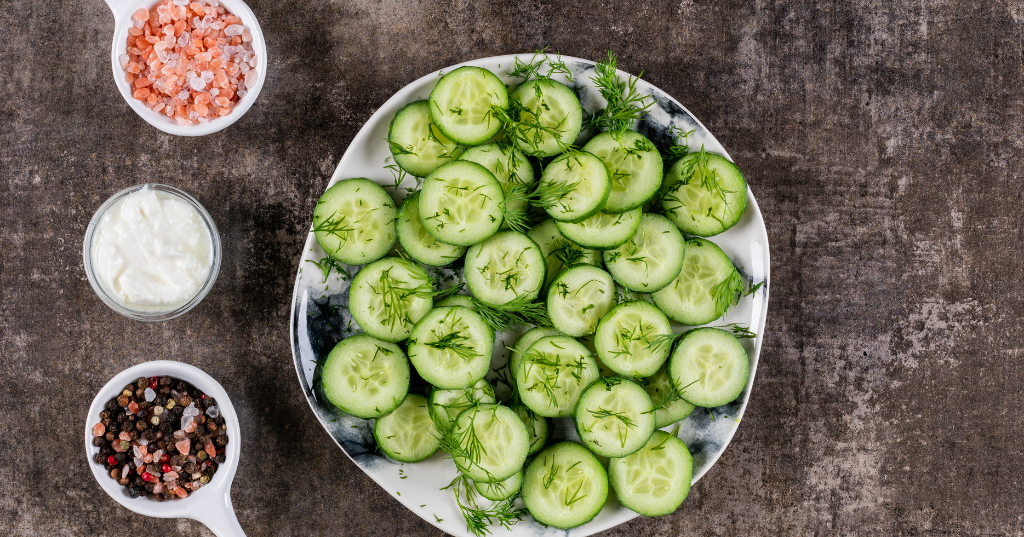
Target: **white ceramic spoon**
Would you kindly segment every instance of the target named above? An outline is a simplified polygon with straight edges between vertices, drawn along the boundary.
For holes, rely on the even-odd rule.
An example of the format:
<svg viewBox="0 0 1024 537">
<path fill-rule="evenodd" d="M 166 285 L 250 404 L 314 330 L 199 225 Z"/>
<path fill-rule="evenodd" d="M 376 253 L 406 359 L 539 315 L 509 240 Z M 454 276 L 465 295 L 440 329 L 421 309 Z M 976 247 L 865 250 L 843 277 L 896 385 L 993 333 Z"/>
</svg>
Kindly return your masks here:
<svg viewBox="0 0 1024 537">
<path fill-rule="evenodd" d="M 261 90 L 267 75 L 267 56 L 266 43 L 260 25 L 250 8 L 241 0 L 219 0 L 220 5 L 242 20 L 242 24 L 252 35 L 252 46 L 257 59 L 257 83 L 236 104 L 230 114 L 204 123 L 183 126 L 167 116 L 153 111 L 140 101 L 132 97 L 132 89 L 125 79 L 125 71 L 120 65 L 118 57 L 126 53 L 128 32 L 133 25 L 132 14 L 140 8 L 150 9 L 157 4 L 159 0 L 105 0 L 113 13 L 115 21 L 115 29 L 113 37 L 111 56 L 114 79 L 123 97 L 137 114 L 149 123 L 160 130 L 171 134 L 183 136 L 199 136 L 216 132 L 229 126 L 240 118 L 251 107 Z"/>
<path fill-rule="evenodd" d="M 128 368 L 109 381 L 98 393 L 90 406 L 85 426 L 85 445 L 89 464 L 93 474 L 105 492 L 122 505 L 130 510 L 143 515 L 159 518 L 187 518 L 196 520 L 206 525 L 217 537 L 246 537 L 238 522 L 230 498 L 230 489 L 239 461 L 241 436 L 237 415 L 227 394 L 218 382 L 201 370 L 193 366 L 173 361 L 152 361 Z M 185 498 L 158 502 L 149 497 L 131 498 L 124 487 L 111 477 L 103 465 L 97 463 L 92 459 L 99 449 L 92 445 L 92 427 L 100 421 L 100 414 L 109 400 L 117 396 L 126 385 L 134 383 L 140 376 L 148 378 L 155 376 L 169 376 L 189 383 L 215 399 L 217 406 L 225 420 L 229 440 L 225 454 L 226 460 L 217 470 L 210 482 Z"/>
</svg>

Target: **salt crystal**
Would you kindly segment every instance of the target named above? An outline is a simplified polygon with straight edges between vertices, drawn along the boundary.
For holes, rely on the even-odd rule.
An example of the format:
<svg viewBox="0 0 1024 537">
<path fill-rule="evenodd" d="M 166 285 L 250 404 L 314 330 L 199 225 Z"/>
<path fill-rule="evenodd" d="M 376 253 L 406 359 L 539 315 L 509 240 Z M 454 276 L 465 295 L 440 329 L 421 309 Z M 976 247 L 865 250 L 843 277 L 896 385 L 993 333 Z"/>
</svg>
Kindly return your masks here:
<svg viewBox="0 0 1024 537">
<path fill-rule="evenodd" d="M 192 88 L 197 91 L 202 91 L 206 86 L 206 81 L 198 77 L 194 77 L 189 79 L 189 83 Z"/>
<path fill-rule="evenodd" d="M 143 454 L 139 446 L 134 444 L 133 448 L 133 452 L 136 458 L 140 458 L 144 455 Z"/>
<path fill-rule="evenodd" d="M 217 88 L 212 88 L 209 92 L 211 96 L 216 97 L 219 93 L 219 89 Z"/>
<path fill-rule="evenodd" d="M 225 28 L 225 24 L 223 21 L 217 20 L 210 25 L 210 27 L 216 30 L 221 30 Z"/>
<path fill-rule="evenodd" d="M 139 468 L 143 466 L 144 462 L 141 457 L 134 457 L 133 461 L 136 467 Z"/>
<path fill-rule="evenodd" d="M 184 6 L 188 5 L 190 0 L 173 0 L 173 4 L 179 6 Z"/>
<path fill-rule="evenodd" d="M 176 438 L 180 439 L 185 437 L 185 433 L 181 430 L 176 430 L 178 431 L 174 431 L 173 436 Z"/>
<path fill-rule="evenodd" d="M 177 39 L 177 47 L 184 47 L 188 46 L 190 42 L 190 38 L 191 34 L 187 32 L 182 32 L 181 36 Z"/>
<path fill-rule="evenodd" d="M 200 75 L 202 79 L 205 83 L 208 83 L 214 80 L 214 75 L 212 71 L 203 71 Z"/>
<path fill-rule="evenodd" d="M 127 477 L 130 470 L 129 466 L 128 465 L 124 465 L 122 472 L 122 479 Z"/>
<path fill-rule="evenodd" d="M 154 484 L 154 486 L 153 490 L 154 494 L 158 494 L 162 493 L 164 488 L 163 484 L 158 482 L 158 483 Z"/>
<path fill-rule="evenodd" d="M 237 92 L 239 99 L 243 98 L 247 94 L 246 90 L 242 89 L 239 89 Z"/>
<path fill-rule="evenodd" d="M 155 398 L 156 392 L 150 388 L 147 387 L 144 392 L 144 396 L 146 401 L 148 402 L 152 402 Z"/>
<path fill-rule="evenodd" d="M 185 90 L 183 90 L 177 95 L 177 99 L 182 101 L 186 101 L 189 97 L 189 92 Z"/>
<path fill-rule="evenodd" d="M 256 71 L 252 70 L 245 74 L 245 85 L 247 90 L 252 89 L 256 85 L 257 79 L 257 75 Z"/>
<path fill-rule="evenodd" d="M 134 27 L 137 29 L 142 29 L 146 26 L 144 21 L 135 20 L 137 21 L 134 21 Z"/>
<path fill-rule="evenodd" d="M 237 24 L 233 24 L 227 26 L 224 30 L 225 35 L 230 37 L 231 36 L 238 36 L 242 35 L 243 31 L 243 27 Z"/>
<path fill-rule="evenodd" d="M 252 37 L 251 33 L 248 29 L 244 29 L 242 35 L 242 40 L 244 43 L 248 43 L 252 41 Z"/>
<path fill-rule="evenodd" d="M 129 57 L 127 54 L 123 54 L 118 57 L 119 63 L 122 68 L 123 69 L 127 68 L 127 66 L 129 62 Z"/>
<path fill-rule="evenodd" d="M 200 26 L 200 28 L 205 28 L 203 29 L 210 27 L 213 21 L 213 17 L 210 15 L 206 15 L 202 20 Z"/>
<path fill-rule="evenodd" d="M 143 438 L 140 438 L 137 442 L 138 442 L 138 444 L 144 448 L 146 448 L 146 446 L 148 446 L 149 441 Z"/>
</svg>

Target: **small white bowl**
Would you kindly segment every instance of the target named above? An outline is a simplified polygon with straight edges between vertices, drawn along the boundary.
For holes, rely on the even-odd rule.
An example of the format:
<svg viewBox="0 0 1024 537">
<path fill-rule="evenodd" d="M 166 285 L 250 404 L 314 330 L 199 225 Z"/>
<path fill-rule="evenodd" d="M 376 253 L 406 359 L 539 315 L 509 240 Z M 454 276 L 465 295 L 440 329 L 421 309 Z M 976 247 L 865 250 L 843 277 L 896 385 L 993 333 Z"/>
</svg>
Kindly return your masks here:
<svg viewBox="0 0 1024 537">
<path fill-rule="evenodd" d="M 113 310 L 132 319 L 146 321 L 161 321 L 175 318 L 193 309 L 211 290 L 218 276 L 221 262 L 222 248 L 218 230 L 211 216 L 199 202 L 185 192 L 171 186 L 154 183 L 148 183 L 130 187 L 116 193 L 103 203 L 96 212 L 88 225 L 83 242 L 83 262 L 87 278 L 93 289 L 102 301 Z M 93 244 L 100 220 L 107 210 L 126 196 L 144 188 L 147 188 L 171 195 L 189 204 L 199 215 L 209 233 L 212 251 L 210 272 L 203 285 L 194 296 L 182 305 L 168 310 L 152 308 L 146 309 L 133 309 L 112 297 L 101 285 L 95 273 L 96 261 L 93 257 Z"/>
<path fill-rule="evenodd" d="M 153 361 L 134 366 L 123 371 L 108 382 L 97 394 L 88 411 L 84 434 L 87 457 L 93 474 L 104 491 L 123 506 L 136 513 L 157 518 L 187 518 L 199 521 L 208 527 L 219 537 L 244 537 L 245 533 L 238 523 L 230 497 L 230 487 L 238 465 L 241 443 L 240 427 L 235 410 L 226 392 L 218 382 L 201 370 L 191 365 L 173 361 Z M 225 453 L 225 463 L 218 468 L 209 483 L 183 499 L 176 499 L 159 502 L 147 496 L 132 498 L 127 494 L 127 489 L 111 478 L 104 466 L 95 462 L 94 457 L 100 450 L 93 445 L 92 427 L 101 420 L 100 415 L 107 402 L 118 395 L 126 385 L 134 383 L 140 376 L 148 378 L 155 376 L 169 376 L 189 383 L 208 395 L 214 398 L 225 420 L 229 440 Z"/>
<path fill-rule="evenodd" d="M 261 91 L 266 78 L 268 65 L 266 43 L 260 26 L 254 14 L 243 0 L 218 0 L 232 14 L 240 18 L 244 27 L 252 33 L 252 48 L 257 57 L 257 84 L 238 100 L 230 114 L 204 123 L 189 125 L 179 125 L 174 119 L 154 111 L 132 96 L 132 90 L 125 78 L 126 71 L 121 67 L 118 60 L 119 56 L 126 53 L 128 32 L 133 25 L 132 14 L 140 8 L 151 8 L 157 4 L 159 0 L 105 0 L 114 14 L 115 24 L 111 55 L 113 73 L 116 84 L 126 102 L 139 116 L 158 129 L 167 133 L 182 136 L 199 136 L 213 133 L 228 127 L 240 118 L 252 105 Z"/>
</svg>

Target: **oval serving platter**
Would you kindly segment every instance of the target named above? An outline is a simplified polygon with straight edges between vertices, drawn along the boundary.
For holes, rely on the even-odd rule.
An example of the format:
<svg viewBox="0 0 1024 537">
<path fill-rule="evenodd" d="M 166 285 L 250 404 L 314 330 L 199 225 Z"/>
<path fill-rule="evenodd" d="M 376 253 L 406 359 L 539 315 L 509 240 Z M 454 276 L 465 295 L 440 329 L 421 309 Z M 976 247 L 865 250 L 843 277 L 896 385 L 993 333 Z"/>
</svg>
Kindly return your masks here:
<svg viewBox="0 0 1024 537">
<path fill-rule="evenodd" d="M 330 262 L 310 231 L 302 253 L 293 294 L 290 325 L 292 351 L 299 382 L 316 417 L 338 446 L 376 483 L 423 520 L 454 536 L 471 535 L 451 491 L 438 491 L 458 476 L 454 463 L 441 451 L 422 463 L 408 464 L 394 462 L 378 451 L 372 434 L 372 421 L 348 416 L 328 402 L 317 389 L 318 361 L 324 359 L 338 341 L 360 331 L 347 310 L 349 281 L 360 267 Z M 749 282 L 765 282 L 752 296 L 745 297 L 713 326 L 735 323 L 750 327 L 757 337 L 741 340 L 751 361 L 751 375 L 745 390 L 735 402 L 712 410 L 699 408 L 683 421 L 678 434 L 693 454 L 693 483 L 697 482 L 721 456 L 737 429 L 749 398 L 763 339 L 769 287 L 769 253 L 766 229 L 757 203 L 748 186 L 748 205 L 738 225 L 710 239 L 722 248 Z M 427 98 L 442 73 L 466 64 L 489 69 L 511 87 L 523 81 L 508 75 L 516 59 L 531 62 L 533 53 L 479 59 L 428 74 L 401 89 L 377 110 L 353 139 L 327 186 L 350 177 L 367 177 L 383 185 L 399 203 L 417 184 L 413 177 L 397 185 L 394 174 L 385 166 L 392 163 L 386 138 L 391 119 L 400 108 L 414 100 Z M 688 146 L 729 156 L 712 134 L 675 99 L 640 79 L 636 88 L 655 103 L 636 128 L 659 147 L 671 145 L 674 129 L 689 132 Z M 619 504 L 612 494 L 604 508 L 592 522 L 568 531 L 542 526 L 527 515 L 508 530 L 497 525 L 489 528 L 495 535 L 584 537 L 617 525 L 639 516 Z M 584 109 L 590 111 L 603 107 L 604 101 L 590 80 L 596 66 L 593 61 L 561 56 L 572 77 L 559 73 L 553 77 L 575 90 Z M 520 333 L 505 333 L 496 338 L 492 370 L 505 366 L 509 347 Z M 552 442 L 562 438 L 575 439 L 571 421 L 553 419 Z M 461 279 L 459 268 L 429 269 L 447 285 Z M 676 324 L 677 334 L 687 328 Z M 630 75 L 618 72 L 623 81 Z M 495 384 L 493 370 L 488 378 Z M 500 382 L 495 387 L 501 396 Z"/>
</svg>

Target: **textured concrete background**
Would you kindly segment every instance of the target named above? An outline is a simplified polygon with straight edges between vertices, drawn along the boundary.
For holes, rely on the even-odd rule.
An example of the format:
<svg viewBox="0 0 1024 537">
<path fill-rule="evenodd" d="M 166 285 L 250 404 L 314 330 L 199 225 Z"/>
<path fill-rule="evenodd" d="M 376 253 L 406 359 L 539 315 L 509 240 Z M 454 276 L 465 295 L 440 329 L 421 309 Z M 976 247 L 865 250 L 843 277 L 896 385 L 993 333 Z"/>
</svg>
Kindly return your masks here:
<svg viewBox="0 0 1024 537">
<path fill-rule="evenodd" d="M 148 359 L 171 359 L 196 364 L 222 381 L 239 411 L 245 446 L 232 492 L 241 524 L 251 536 L 438 534 L 359 472 L 318 426 L 297 385 L 288 343 L 288 308 L 296 265 L 314 204 L 351 138 L 373 111 L 398 89 L 425 73 L 468 59 L 546 47 L 568 55 L 599 59 L 611 48 L 623 57 L 619 67 L 637 73 L 682 101 L 711 129 L 743 168 L 764 213 L 773 253 L 773 287 L 764 350 L 748 412 L 729 449 L 675 515 L 626 523 L 605 535 L 1024 535 L 1021 396 L 1024 325 L 1022 192 L 1024 47 L 1024 2 L 943 0 L 588 2 L 440 3 L 409 1 L 253 0 L 271 51 L 267 84 L 253 110 L 228 130 L 194 140 L 161 134 L 134 115 L 115 89 L 108 62 L 112 16 L 101 0 L 0 2 L 0 289 L 0 533 L 18 535 L 209 535 L 199 523 L 138 517 L 107 499 L 88 472 L 80 438 L 86 406 L 100 386 L 123 368 Z M 84 278 L 80 250 L 86 224 L 97 206 L 114 191 L 149 179 L 176 185 L 195 195 L 214 216 L 224 239 L 224 266 L 213 292 L 186 318 L 153 325 L 122 319 L 99 301 Z"/>
</svg>

